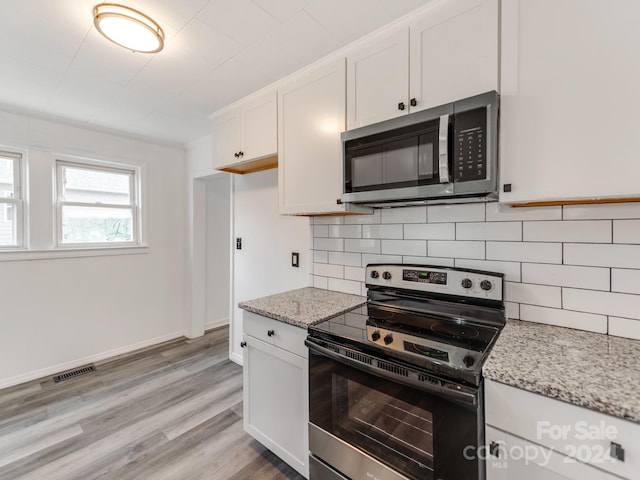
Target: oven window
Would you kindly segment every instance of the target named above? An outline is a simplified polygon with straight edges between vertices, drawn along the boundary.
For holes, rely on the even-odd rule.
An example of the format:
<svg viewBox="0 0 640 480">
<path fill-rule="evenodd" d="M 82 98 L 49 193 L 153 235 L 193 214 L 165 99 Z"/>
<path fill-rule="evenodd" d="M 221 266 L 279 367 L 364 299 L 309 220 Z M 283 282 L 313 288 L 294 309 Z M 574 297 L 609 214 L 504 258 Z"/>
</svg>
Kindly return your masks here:
<svg viewBox="0 0 640 480">
<path fill-rule="evenodd" d="M 309 419 L 313 424 L 412 480 L 479 480 L 480 460 L 465 458 L 465 448 L 479 445 L 482 419 L 482 409 L 457 403 L 447 398 L 429 393 L 353 367 L 310 350 L 309 363 L 310 379 L 309 390 L 310 398 Z"/>
<path fill-rule="evenodd" d="M 348 380 L 334 375 L 334 399 L 336 407 L 334 411 L 334 425 L 344 438 L 352 438 L 358 443 L 367 443 L 371 451 L 384 455 L 394 454 L 397 462 L 403 471 L 423 472 L 433 472 L 433 429 L 432 414 L 406 402 L 382 392 L 371 389 L 352 380 Z"/>
</svg>

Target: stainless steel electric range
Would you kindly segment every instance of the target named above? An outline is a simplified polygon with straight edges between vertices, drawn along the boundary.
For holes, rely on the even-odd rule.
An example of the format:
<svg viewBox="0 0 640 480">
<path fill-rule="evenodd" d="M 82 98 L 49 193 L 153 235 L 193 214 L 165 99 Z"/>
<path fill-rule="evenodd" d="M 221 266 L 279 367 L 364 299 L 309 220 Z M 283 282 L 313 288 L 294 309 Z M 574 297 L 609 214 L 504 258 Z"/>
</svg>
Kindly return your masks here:
<svg viewBox="0 0 640 480">
<path fill-rule="evenodd" d="M 366 305 L 311 327 L 306 343 L 309 348 L 310 408 L 309 421 L 310 479 L 437 480 L 479 480 L 484 478 L 484 463 L 476 454 L 478 446 L 484 443 L 484 420 L 482 366 L 505 323 L 502 274 L 474 270 L 399 264 L 368 265 L 366 271 L 368 292 Z"/>
</svg>

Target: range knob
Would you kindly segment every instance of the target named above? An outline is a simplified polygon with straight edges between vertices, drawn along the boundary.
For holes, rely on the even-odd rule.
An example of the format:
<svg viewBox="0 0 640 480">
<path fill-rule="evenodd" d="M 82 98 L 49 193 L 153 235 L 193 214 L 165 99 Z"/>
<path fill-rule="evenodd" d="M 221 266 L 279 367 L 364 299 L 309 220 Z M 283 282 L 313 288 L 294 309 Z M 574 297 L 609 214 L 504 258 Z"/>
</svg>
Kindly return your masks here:
<svg viewBox="0 0 640 480">
<path fill-rule="evenodd" d="M 383 274 L 383 278 L 386 280 L 390 280 L 392 277 L 391 273 L 387 271 L 386 270 Z"/>
<path fill-rule="evenodd" d="M 473 282 L 468 278 L 464 278 L 461 282 L 462 287 L 466 289 L 470 289 L 473 285 Z"/>
<path fill-rule="evenodd" d="M 473 357 L 469 356 L 465 356 L 462 361 L 467 368 L 469 368 L 473 366 L 475 362 L 475 360 Z"/>
<path fill-rule="evenodd" d="M 480 284 L 481 289 L 485 291 L 488 291 L 492 289 L 493 287 L 493 285 L 491 281 L 487 280 L 483 280 Z"/>
<path fill-rule="evenodd" d="M 380 278 L 379 277 L 379 272 L 375 270 L 373 270 L 372 272 L 371 270 L 370 277 L 374 279 Z"/>
<path fill-rule="evenodd" d="M 384 341 L 385 345 L 388 345 L 392 343 L 393 341 L 393 337 L 391 333 L 389 333 L 384 337 Z"/>
<path fill-rule="evenodd" d="M 371 334 L 371 340 L 375 342 L 379 340 L 381 336 L 380 332 L 377 330 Z"/>
</svg>

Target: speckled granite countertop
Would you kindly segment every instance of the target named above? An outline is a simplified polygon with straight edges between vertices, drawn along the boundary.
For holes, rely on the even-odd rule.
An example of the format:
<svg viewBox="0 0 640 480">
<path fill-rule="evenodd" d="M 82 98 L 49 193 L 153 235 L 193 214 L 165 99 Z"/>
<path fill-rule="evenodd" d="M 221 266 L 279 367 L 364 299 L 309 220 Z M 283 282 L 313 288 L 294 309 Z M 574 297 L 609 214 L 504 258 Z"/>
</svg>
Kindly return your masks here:
<svg viewBox="0 0 640 480">
<path fill-rule="evenodd" d="M 523 321 L 508 321 L 483 368 L 484 377 L 489 379 L 640 424 L 640 341 Z"/>
<path fill-rule="evenodd" d="M 239 303 L 239 308 L 261 315 L 304 328 L 345 312 L 365 303 L 367 297 L 308 287 Z"/>
</svg>

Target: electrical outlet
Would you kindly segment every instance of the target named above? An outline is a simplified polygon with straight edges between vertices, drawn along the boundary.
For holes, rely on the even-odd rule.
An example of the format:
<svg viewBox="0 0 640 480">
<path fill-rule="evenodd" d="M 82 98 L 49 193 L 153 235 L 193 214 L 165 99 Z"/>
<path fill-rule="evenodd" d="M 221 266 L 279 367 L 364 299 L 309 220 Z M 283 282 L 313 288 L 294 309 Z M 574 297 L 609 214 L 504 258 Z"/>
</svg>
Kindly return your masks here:
<svg viewBox="0 0 640 480">
<path fill-rule="evenodd" d="M 236 237 L 236 250 L 241 250 L 242 248 L 242 238 L 238 237 L 237 239 Z"/>
<path fill-rule="evenodd" d="M 299 267 L 299 253 L 297 252 L 292 252 L 291 261 L 291 266 L 294 267 Z"/>
</svg>

